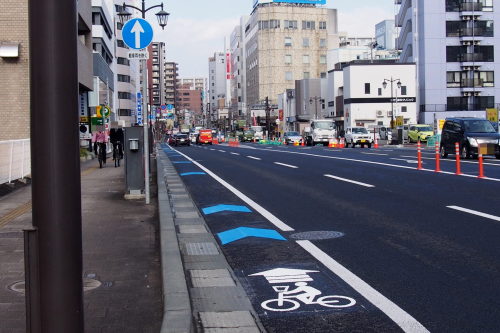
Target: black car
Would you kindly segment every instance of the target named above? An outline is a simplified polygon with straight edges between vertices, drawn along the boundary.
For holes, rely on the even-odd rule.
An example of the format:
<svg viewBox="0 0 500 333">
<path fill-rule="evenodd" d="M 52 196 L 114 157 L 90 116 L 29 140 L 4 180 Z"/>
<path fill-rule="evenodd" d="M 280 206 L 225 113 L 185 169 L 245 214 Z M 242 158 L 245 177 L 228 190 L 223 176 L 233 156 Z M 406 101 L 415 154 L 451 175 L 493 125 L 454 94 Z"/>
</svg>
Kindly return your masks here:
<svg viewBox="0 0 500 333">
<path fill-rule="evenodd" d="M 191 141 L 188 135 L 186 134 L 177 134 L 173 136 L 173 143 L 175 146 L 184 145 L 190 146 Z"/>
<path fill-rule="evenodd" d="M 462 158 L 476 157 L 478 154 L 478 145 L 488 145 L 488 150 L 495 154 L 496 158 L 500 160 L 500 134 L 494 128 L 491 123 L 485 119 L 464 117 L 462 118 L 446 118 L 441 135 L 440 150 L 441 155 L 444 159 L 449 154 L 455 154 L 455 143 L 459 143 L 460 154 Z"/>
</svg>

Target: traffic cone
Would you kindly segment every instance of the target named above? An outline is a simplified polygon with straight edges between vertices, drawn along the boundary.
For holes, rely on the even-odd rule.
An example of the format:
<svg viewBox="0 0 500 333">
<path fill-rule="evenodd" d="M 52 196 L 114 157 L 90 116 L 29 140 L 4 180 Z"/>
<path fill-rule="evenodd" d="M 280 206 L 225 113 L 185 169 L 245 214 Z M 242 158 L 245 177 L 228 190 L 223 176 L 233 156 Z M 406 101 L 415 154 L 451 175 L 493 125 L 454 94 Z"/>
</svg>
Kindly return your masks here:
<svg viewBox="0 0 500 333">
<path fill-rule="evenodd" d="M 374 148 L 377 149 L 379 148 L 378 140 L 376 136 L 375 137 Z"/>
<path fill-rule="evenodd" d="M 305 146 L 305 143 L 303 139 L 301 145 L 301 146 Z"/>
</svg>

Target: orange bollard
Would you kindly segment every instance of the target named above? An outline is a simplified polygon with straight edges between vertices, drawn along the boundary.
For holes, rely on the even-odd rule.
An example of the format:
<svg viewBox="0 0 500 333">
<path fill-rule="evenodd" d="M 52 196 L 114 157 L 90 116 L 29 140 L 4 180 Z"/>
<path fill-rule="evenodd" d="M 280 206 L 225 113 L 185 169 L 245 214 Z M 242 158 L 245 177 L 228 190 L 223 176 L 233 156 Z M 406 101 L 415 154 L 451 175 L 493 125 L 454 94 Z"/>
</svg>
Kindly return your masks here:
<svg viewBox="0 0 500 333">
<path fill-rule="evenodd" d="M 485 178 L 483 166 L 483 157 L 481 153 L 480 152 L 478 156 L 479 168 L 479 173 L 478 178 Z"/>
<path fill-rule="evenodd" d="M 303 140 L 301 144 L 301 146 L 305 146 L 305 142 L 304 141 L 306 140 Z"/>
<path fill-rule="evenodd" d="M 435 172 L 441 172 L 440 165 L 440 161 L 439 142 L 436 141 L 435 148 L 435 153 L 436 165 Z"/>
<path fill-rule="evenodd" d="M 375 135 L 374 148 L 377 149 L 379 148 L 378 140 L 376 136 Z"/>
<path fill-rule="evenodd" d="M 462 173 L 461 174 L 460 157 L 460 153 L 459 142 L 455 143 L 455 147 L 456 163 L 456 175 L 461 175 Z"/>
<path fill-rule="evenodd" d="M 422 159 L 421 144 L 420 140 L 418 140 L 417 147 L 417 153 L 418 163 L 417 170 L 421 170 L 423 169 L 422 164 Z"/>
</svg>

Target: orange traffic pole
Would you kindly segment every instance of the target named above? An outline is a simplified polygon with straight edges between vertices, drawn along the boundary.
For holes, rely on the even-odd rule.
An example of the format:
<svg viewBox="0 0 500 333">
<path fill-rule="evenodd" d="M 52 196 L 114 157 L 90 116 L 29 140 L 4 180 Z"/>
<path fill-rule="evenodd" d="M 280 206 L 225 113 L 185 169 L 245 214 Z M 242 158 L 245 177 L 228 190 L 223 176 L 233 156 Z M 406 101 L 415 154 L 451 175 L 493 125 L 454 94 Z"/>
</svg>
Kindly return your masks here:
<svg viewBox="0 0 500 333">
<path fill-rule="evenodd" d="M 435 172 L 441 172 L 440 165 L 440 160 L 439 143 L 440 142 L 436 141 L 435 148 L 435 155 L 436 165 Z"/>
<path fill-rule="evenodd" d="M 459 142 L 455 143 L 455 147 L 456 163 L 456 175 L 461 175 L 460 157 L 460 155 Z"/>
<path fill-rule="evenodd" d="M 479 173 L 478 178 L 485 178 L 484 174 L 483 163 L 483 157 L 481 153 L 480 152 L 478 156 L 479 164 Z"/>
<path fill-rule="evenodd" d="M 423 169 L 422 164 L 422 159 L 421 144 L 420 140 L 418 140 L 417 147 L 417 155 L 418 163 L 417 170 L 421 170 Z"/>
</svg>

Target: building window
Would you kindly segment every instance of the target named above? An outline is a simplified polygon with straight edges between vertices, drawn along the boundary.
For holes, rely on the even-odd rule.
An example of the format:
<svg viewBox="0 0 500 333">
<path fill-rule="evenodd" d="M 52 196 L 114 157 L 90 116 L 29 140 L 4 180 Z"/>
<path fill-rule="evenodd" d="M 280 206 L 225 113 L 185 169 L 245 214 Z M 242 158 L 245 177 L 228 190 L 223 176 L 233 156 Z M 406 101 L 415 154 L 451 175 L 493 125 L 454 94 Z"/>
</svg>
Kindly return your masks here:
<svg viewBox="0 0 500 333">
<path fill-rule="evenodd" d="M 119 22 L 117 22 L 117 28 L 118 30 L 122 30 L 123 26 L 123 24 Z"/>
<path fill-rule="evenodd" d="M 461 80 L 466 78 L 466 72 L 456 71 L 451 71 L 447 72 L 447 86 L 448 88 L 452 88 L 461 87 L 462 82 L 463 81 Z"/>
<path fill-rule="evenodd" d="M 290 55 L 285 55 L 285 64 L 291 64 L 292 62 L 292 56 Z"/>
<path fill-rule="evenodd" d="M 402 113 L 407 112 L 407 106 L 401 106 L 401 111 Z"/>
<path fill-rule="evenodd" d="M 117 81 L 122 82 L 128 82 L 129 84 L 130 80 L 130 76 L 127 75 L 117 74 Z"/>
<path fill-rule="evenodd" d="M 469 56 L 466 56 L 467 50 L 467 46 L 447 46 L 446 49 L 446 56 L 447 62 L 460 62 L 462 58 L 463 59 L 469 58 Z"/>
<path fill-rule="evenodd" d="M 309 38 L 305 37 L 304 39 L 303 37 L 303 47 L 308 47 L 310 46 L 310 42 Z"/>
<path fill-rule="evenodd" d="M 117 58 L 117 63 L 123 65 L 129 66 L 130 64 L 130 63 L 129 59 L 124 58 L 120 57 Z"/>
<path fill-rule="evenodd" d="M 309 64 L 310 62 L 309 55 L 303 55 L 303 63 L 305 64 Z"/>
<path fill-rule="evenodd" d="M 118 99 L 131 99 L 131 94 L 128 92 L 118 92 Z"/>
<path fill-rule="evenodd" d="M 320 74 L 320 78 L 327 78 L 327 73 L 325 72 L 321 72 Z"/>
<path fill-rule="evenodd" d="M 302 21 L 302 29 L 305 30 L 315 30 L 315 21 Z"/>
<path fill-rule="evenodd" d="M 125 48 L 129 49 L 128 48 L 123 41 L 124 40 L 117 40 L 117 46 L 123 48 Z"/>
<path fill-rule="evenodd" d="M 461 36 L 467 25 L 467 21 L 446 21 L 446 36 L 449 37 L 457 37 Z"/>
<path fill-rule="evenodd" d="M 327 62 L 327 56 L 325 55 L 320 55 L 320 64 L 326 64 Z"/>
<path fill-rule="evenodd" d="M 447 105 L 446 110 L 449 111 L 455 111 L 468 110 L 468 97 L 447 97 Z"/>
<path fill-rule="evenodd" d="M 129 117 L 132 116 L 132 110 L 128 109 L 118 109 L 118 112 L 119 116 Z"/>
<path fill-rule="evenodd" d="M 327 46 L 327 40 L 325 39 L 321 39 L 320 38 L 319 43 L 320 48 L 326 48 Z"/>
<path fill-rule="evenodd" d="M 477 110 L 483 110 L 487 108 L 494 108 L 495 106 L 495 97 L 493 96 L 478 96 L 474 98 L 474 109 Z"/>
<path fill-rule="evenodd" d="M 327 21 L 320 21 L 319 24 L 319 29 L 321 30 L 325 30 L 327 29 L 326 22 Z"/>
<path fill-rule="evenodd" d="M 365 86 L 365 94 L 370 94 L 370 83 L 365 83 L 364 88 Z"/>
<path fill-rule="evenodd" d="M 479 58 L 477 61 L 492 62 L 494 62 L 494 46 L 492 45 L 477 45 L 473 46 L 473 51 L 475 55 Z"/>
<path fill-rule="evenodd" d="M 400 91 L 401 89 L 401 96 L 406 96 L 407 94 L 407 86 L 401 86 Z"/>
<path fill-rule="evenodd" d="M 285 37 L 284 45 L 287 46 L 292 46 L 292 38 L 290 37 Z"/>
<path fill-rule="evenodd" d="M 291 71 L 287 71 L 286 73 L 285 71 L 285 80 L 288 81 L 292 81 L 293 79 L 293 73 Z"/>
<path fill-rule="evenodd" d="M 382 88 L 378 88 L 378 96 L 382 96 Z"/>
<path fill-rule="evenodd" d="M 304 72 L 303 75 L 303 79 L 310 79 L 310 72 Z"/>
<path fill-rule="evenodd" d="M 258 22 L 259 30 L 265 30 L 269 29 L 269 21 L 265 20 L 264 21 L 260 21 Z"/>
<path fill-rule="evenodd" d="M 474 76 L 475 80 L 477 80 L 479 85 L 483 87 L 494 87 L 494 71 L 475 71 Z"/>
<path fill-rule="evenodd" d="M 295 20 L 285 20 L 284 23 L 284 28 L 287 29 L 297 29 L 297 21 Z"/>
<path fill-rule="evenodd" d="M 271 20 L 270 19 L 269 24 L 270 29 L 279 29 L 280 27 L 280 20 Z"/>
</svg>

